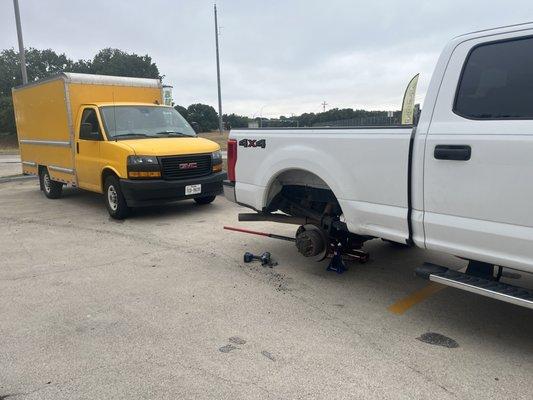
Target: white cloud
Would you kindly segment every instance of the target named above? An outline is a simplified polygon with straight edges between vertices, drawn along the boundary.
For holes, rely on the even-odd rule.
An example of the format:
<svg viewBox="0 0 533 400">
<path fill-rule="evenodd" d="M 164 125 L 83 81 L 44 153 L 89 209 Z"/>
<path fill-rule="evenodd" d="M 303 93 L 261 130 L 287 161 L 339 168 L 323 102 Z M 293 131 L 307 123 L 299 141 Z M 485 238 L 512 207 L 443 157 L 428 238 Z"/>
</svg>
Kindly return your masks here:
<svg viewBox="0 0 533 400">
<path fill-rule="evenodd" d="M 262 112 L 264 116 L 287 115 L 320 111 L 320 103 L 325 100 L 330 106 L 375 109 L 398 109 L 405 86 L 415 73 L 421 72 L 418 101 L 422 100 L 439 52 L 452 36 L 477 29 L 533 20 L 530 0 L 489 1 L 483 0 L 438 0 L 405 4 L 397 1 L 313 0 L 219 0 L 221 35 L 222 84 L 224 111 L 252 115 Z M 26 45 L 39 48 L 50 48 L 74 58 L 90 58 L 101 48 L 109 46 L 152 56 L 169 83 L 173 85 L 175 101 L 183 105 L 200 102 L 216 105 L 216 86 L 212 0 L 153 0 L 149 2 L 140 0 L 116 1 L 94 0 L 89 4 L 84 0 L 19 0 Z M 0 3 L 0 48 L 16 47 L 16 34 L 11 0 Z"/>
</svg>

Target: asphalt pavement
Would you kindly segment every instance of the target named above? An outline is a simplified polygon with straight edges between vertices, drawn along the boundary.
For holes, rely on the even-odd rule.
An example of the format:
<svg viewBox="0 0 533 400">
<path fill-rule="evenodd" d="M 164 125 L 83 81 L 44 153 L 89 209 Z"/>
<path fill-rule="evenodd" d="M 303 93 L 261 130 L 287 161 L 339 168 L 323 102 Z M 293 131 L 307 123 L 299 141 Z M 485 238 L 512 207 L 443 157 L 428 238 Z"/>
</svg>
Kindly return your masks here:
<svg viewBox="0 0 533 400">
<path fill-rule="evenodd" d="M 62 199 L 48 200 L 39 191 L 36 179 L 0 183 L 0 399 L 491 399 L 530 399 L 533 392 L 533 314 L 527 309 L 452 289 L 431 286 L 414 276 L 413 270 L 425 260 L 462 269 L 464 262 L 451 256 L 415 249 L 399 248 L 376 239 L 365 246 L 372 259 L 366 264 L 351 263 L 349 271 L 341 275 L 326 271 L 326 262 L 315 263 L 298 255 L 293 243 L 224 231 L 224 224 L 293 235 L 296 227 L 269 223 L 237 223 L 236 214 L 245 210 L 221 197 L 209 206 L 198 206 L 189 200 L 167 207 L 140 209 L 122 223 L 109 219 L 100 195 L 67 188 Z M 272 268 L 242 263 L 243 252 L 270 252 L 280 265 Z"/>
</svg>

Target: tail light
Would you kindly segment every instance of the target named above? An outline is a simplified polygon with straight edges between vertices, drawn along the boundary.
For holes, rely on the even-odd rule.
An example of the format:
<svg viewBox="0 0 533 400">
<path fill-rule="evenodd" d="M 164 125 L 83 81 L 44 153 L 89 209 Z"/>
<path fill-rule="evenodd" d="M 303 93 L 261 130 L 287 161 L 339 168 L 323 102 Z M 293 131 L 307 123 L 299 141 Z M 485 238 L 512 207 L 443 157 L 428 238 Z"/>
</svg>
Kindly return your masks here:
<svg viewBox="0 0 533 400">
<path fill-rule="evenodd" d="M 229 139 L 227 145 L 227 158 L 228 156 L 227 164 L 227 168 L 228 180 L 234 182 L 236 181 L 235 170 L 237 159 L 237 141 L 234 139 Z"/>
</svg>

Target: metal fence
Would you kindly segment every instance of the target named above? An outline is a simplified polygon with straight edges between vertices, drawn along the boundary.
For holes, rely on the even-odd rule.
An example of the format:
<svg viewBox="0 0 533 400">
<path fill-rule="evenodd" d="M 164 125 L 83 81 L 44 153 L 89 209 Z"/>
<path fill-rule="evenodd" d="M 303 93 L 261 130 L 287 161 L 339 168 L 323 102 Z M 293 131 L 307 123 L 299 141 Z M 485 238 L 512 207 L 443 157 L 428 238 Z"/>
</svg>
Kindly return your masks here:
<svg viewBox="0 0 533 400">
<path fill-rule="evenodd" d="M 341 126 L 345 127 L 348 126 L 388 126 L 399 125 L 401 122 L 399 117 L 375 116 L 377 117 L 366 117 L 347 119 L 332 121 L 320 122 L 313 124 L 314 127 L 318 127 Z"/>
</svg>

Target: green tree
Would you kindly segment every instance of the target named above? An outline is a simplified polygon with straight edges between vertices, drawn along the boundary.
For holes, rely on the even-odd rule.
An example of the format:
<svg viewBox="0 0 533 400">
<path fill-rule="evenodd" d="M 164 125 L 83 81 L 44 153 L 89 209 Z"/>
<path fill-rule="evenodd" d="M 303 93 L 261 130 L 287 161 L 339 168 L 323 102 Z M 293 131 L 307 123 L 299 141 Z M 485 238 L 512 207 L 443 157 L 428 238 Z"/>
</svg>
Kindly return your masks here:
<svg viewBox="0 0 533 400">
<path fill-rule="evenodd" d="M 30 82 L 50 76 L 61 71 L 68 70 L 72 65 L 72 61 L 67 58 L 64 54 L 56 54 L 52 49 L 40 50 L 29 48 L 26 52 L 26 59 L 28 78 Z M 7 49 L 0 52 L 0 96 L 11 96 L 11 89 L 22 84 L 19 58 L 19 54 L 13 49 Z"/>
<path fill-rule="evenodd" d="M 149 55 L 140 56 L 134 53 L 130 54 L 118 49 L 106 48 L 99 51 L 92 60 L 79 60 L 72 65 L 72 71 L 77 72 L 106 75 L 137 77 L 161 79 L 158 68 Z"/>
<path fill-rule="evenodd" d="M 16 133 L 13 105 L 11 95 L 11 89 L 22 84 L 20 68 L 19 55 L 14 49 L 7 49 L 0 52 L 0 133 Z M 44 78 L 71 67 L 72 63 L 64 54 L 57 54 L 52 49 L 40 50 L 29 48 L 26 52 L 27 72 L 29 81 L 33 81 Z"/>
<path fill-rule="evenodd" d="M 150 78 L 160 79 L 161 77 L 157 66 L 148 55 L 141 56 L 116 49 L 106 48 L 97 53 L 92 60 L 79 60 L 74 62 L 64 54 L 58 54 L 51 49 L 39 50 L 30 47 L 26 52 L 26 58 L 28 77 L 30 82 L 45 78 L 63 71 L 72 72 Z M 7 49 L 0 52 L 0 133 L 15 133 L 14 115 L 10 89 L 22 84 L 18 52 L 13 49 Z"/>
<path fill-rule="evenodd" d="M 4 96 L 0 98 L 0 134 L 12 134 L 16 132 L 15 121 L 13 106 L 12 100 L 10 96 Z"/>
<path fill-rule="evenodd" d="M 201 132 L 205 132 L 219 128 L 218 127 L 218 114 L 213 107 L 205 104 L 198 103 L 190 105 L 187 109 L 188 117 L 186 117 L 189 123 L 196 122 L 198 125 Z"/>
<path fill-rule="evenodd" d="M 187 108 L 184 107 L 179 105 L 175 105 L 177 106 L 174 106 L 174 109 L 180 113 L 187 121 L 187 122 L 191 123 L 193 121 L 190 121 L 189 114 Z"/>
<path fill-rule="evenodd" d="M 225 124 L 230 126 L 232 128 L 238 128 L 247 127 L 248 123 L 251 119 L 249 117 L 238 115 L 233 113 L 231 114 L 223 114 L 223 120 Z"/>
</svg>

